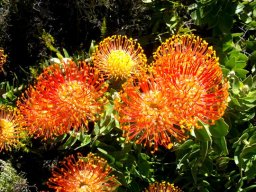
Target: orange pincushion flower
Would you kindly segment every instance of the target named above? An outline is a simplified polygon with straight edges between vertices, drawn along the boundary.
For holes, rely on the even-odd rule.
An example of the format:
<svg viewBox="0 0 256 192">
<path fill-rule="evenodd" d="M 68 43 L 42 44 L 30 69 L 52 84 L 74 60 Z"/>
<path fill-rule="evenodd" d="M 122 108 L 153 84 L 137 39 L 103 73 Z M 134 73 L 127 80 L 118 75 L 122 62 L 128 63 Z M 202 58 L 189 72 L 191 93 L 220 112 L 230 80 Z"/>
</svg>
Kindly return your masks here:
<svg viewBox="0 0 256 192">
<path fill-rule="evenodd" d="M 61 168 L 55 167 L 52 172 L 53 176 L 49 179 L 48 186 L 53 189 L 57 192 L 111 192 L 115 191 L 118 186 L 121 184 L 116 180 L 115 176 L 111 175 L 111 171 L 112 171 L 111 167 L 107 163 L 107 161 L 91 153 L 89 153 L 86 158 L 78 154 L 78 160 L 75 159 L 73 155 L 69 156 L 63 161 L 60 164 L 62 165 Z"/>
<path fill-rule="evenodd" d="M 131 74 L 135 74 L 142 70 L 144 70 L 146 62 L 146 57 L 140 45 L 132 39 L 128 39 L 126 36 L 116 35 L 109 37 L 105 38 L 96 48 L 95 52 L 93 53 L 92 58 L 95 67 L 96 67 L 102 71 L 107 75 L 116 79 L 123 79 L 128 78 Z"/>
<path fill-rule="evenodd" d="M 100 113 L 105 100 L 103 96 L 107 88 L 103 81 L 103 78 L 99 76 L 99 73 L 86 65 L 82 65 L 79 67 L 72 61 L 60 64 L 55 64 L 46 68 L 42 74 L 38 78 L 37 84 L 33 87 L 31 86 L 21 98 L 18 102 L 17 105 L 19 109 L 21 123 L 26 126 L 29 133 L 34 135 L 37 137 L 42 137 L 46 139 L 66 133 L 72 128 L 77 129 L 83 125 L 87 125 L 89 121 L 93 121 L 96 119 L 96 115 Z"/>
<path fill-rule="evenodd" d="M 174 185 L 167 182 L 162 182 L 160 183 L 156 182 L 154 183 L 149 185 L 149 186 L 146 190 L 145 188 L 145 192 L 181 192 L 183 191 L 179 188 L 174 186 Z"/>
<path fill-rule="evenodd" d="M 20 127 L 16 121 L 16 110 L 14 109 L 3 106 L 0 106 L 0 152 L 3 150 L 9 151 L 13 148 L 19 145 L 20 143 L 19 139 L 21 138 L 22 127 Z"/>
<path fill-rule="evenodd" d="M 153 148 L 152 152 L 158 150 L 158 146 L 161 145 L 167 148 L 172 148 L 174 141 L 180 142 L 186 139 L 186 130 L 178 126 L 181 116 L 181 111 L 173 109 L 172 98 L 176 96 L 168 89 L 168 82 L 163 79 L 159 78 L 156 79 L 151 76 L 145 76 L 138 79 L 136 83 L 129 79 L 123 87 L 123 91 L 120 95 L 120 100 L 122 101 L 115 100 L 115 107 L 119 114 L 119 118 L 121 129 L 124 130 L 124 136 L 129 140 L 135 140 L 139 144 L 141 143 L 148 147 Z"/>
<path fill-rule="evenodd" d="M 197 122 L 199 120 L 212 125 L 216 119 L 217 120 L 222 117 L 227 106 L 228 90 L 228 84 L 223 79 L 222 71 L 219 65 L 218 59 L 212 47 L 208 47 L 208 44 L 200 38 L 193 35 L 176 35 L 164 42 L 157 50 L 154 55 L 155 61 L 153 64 L 152 70 L 155 75 L 159 75 L 169 81 L 169 89 L 176 96 L 172 98 L 173 107 L 179 110 L 183 115 L 179 125 L 184 126 L 194 126 L 198 127 Z"/>
</svg>

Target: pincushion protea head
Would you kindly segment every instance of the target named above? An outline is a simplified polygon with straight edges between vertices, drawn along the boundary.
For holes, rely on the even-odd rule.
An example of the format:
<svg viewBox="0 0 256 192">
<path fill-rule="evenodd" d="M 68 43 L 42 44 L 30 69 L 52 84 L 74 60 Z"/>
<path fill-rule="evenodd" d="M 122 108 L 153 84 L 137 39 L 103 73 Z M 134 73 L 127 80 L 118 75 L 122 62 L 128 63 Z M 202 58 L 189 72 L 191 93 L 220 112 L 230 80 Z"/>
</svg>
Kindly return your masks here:
<svg viewBox="0 0 256 192">
<path fill-rule="evenodd" d="M 196 36 L 192 35 L 175 35 L 161 45 L 154 54 L 155 61 L 153 64 L 152 71 L 156 76 L 160 76 L 170 82 L 170 86 L 169 88 L 175 96 L 172 99 L 173 108 L 179 109 L 183 116 L 180 122 L 180 126 L 192 126 L 199 127 L 197 123 L 199 120 L 212 125 L 216 120 L 220 119 L 223 115 L 227 106 L 228 90 L 228 84 L 223 79 L 222 71 L 215 53 L 212 47 L 209 47 L 207 42 Z"/>
<path fill-rule="evenodd" d="M 29 134 L 46 139 L 66 133 L 72 129 L 76 130 L 83 125 L 87 126 L 88 121 L 94 121 L 101 112 L 102 111 L 105 100 L 103 96 L 107 88 L 107 86 L 98 72 L 85 64 L 78 66 L 72 61 L 60 64 L 55 64 L 46 68 L 42 74 L 38 77 L 36 85 L 33 87 L 31 86 L 22 97 L 18 100 L 17 104 L 20 116 L 19 120 L 28 130 Z"/>
<path fill-rule="evenodd" d="M 157 182 L 150 184 L 148 188 L 144 190 L 146 191 L 144 192 L 181 192 L 183 191 L 179 188 L 174 186 L 174 185 L 167 182 L 162 182 L 160 183 Z"/>
<path fill-rule="evenodd" d="M 0 108 L 0 152 L 3 150 L 7 151 L 11 151 L 14 148 L 19 146 L 20 142 L 19 140 L 22 138 L 22 134 L 21 134 L 23 130 L 21 126 L 16 122 L 16 109 L 9 107 L 8 107 L 1 105 Z"/>
<path fill-rule="evenodd" d="M 184 141 L 187 137 L 187 132 L 186 127 L 182 128 L 178 126 L 180 119 L 182 116 L 182 111 L 174 108 L 172 99 L 176 97 L 173 92 L 169 89 L 169 82 L 164 79 L 154 77 L 150 75 L 145 75 L 135 81 L 133 79 L 129 79 L 123 86 L 123 92 L 120 93 L 120 99 L 115 99 L 115 108 L 119 114 L 119 120 L 121 129 L 124 131 L 124 137 L 128 140 L 133 140 L 138 144 L 142 144 L 147 147 L 153 152 L 157 151 L 159 145 L 163 146 L 169 149 L 172 148 L 174 142 L 179 142 Z"/>
<path fill-rule="evenodd" d="M 60 163 L 60 167 L 55 167 L 52 172 L 52 176 L 47 184 L 51 188 L 56 190 L 56 192 L 111 192 L 115 191 L 120 184 L 116 179 L 115 176 L 111 175 L 112 169 L 107 163 L 107 161 L 91 153 L 90 153 L 85 157 L 78 153 L 78 160 L 73 155 L 69 156 L 63 161 Z"/>
<path fill-rule="evenodd" d="M 106 74 L 108 77 L 116 79 L 125 79 L 129 77 L 133 74 L 139 73 L 141 71 L 145 70 L 145 66 L 147 61 L 145 54 L 139 43 L 130 38 L 129 40 L 126 36 L 117 35 L 113 35 L 115 36 L 108 37 L 101 41 L 92 55 L 92 59 L 95 67 L 96 67 Z"/>
</svg>

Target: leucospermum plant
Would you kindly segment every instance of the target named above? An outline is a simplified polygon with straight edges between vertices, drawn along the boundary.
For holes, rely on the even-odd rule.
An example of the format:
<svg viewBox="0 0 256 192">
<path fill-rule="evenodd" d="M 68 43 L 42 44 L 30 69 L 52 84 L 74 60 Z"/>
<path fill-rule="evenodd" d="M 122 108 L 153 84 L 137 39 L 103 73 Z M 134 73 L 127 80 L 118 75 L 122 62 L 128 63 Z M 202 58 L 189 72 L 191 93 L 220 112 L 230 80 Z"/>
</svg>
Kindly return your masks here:
<svg viewBox="0 0 256 192">
<path fill-rule="evenodd" d="M 134 140 L 138 143 L 142 143 L 153 148 L 152 152 L 157 151 L 159 144 L 169 149 L 173 146 L 174 142 L 185 141 L 193 127 L 200 128 L 199 121 L 209 124 L 214 124 L 214 122 L 222 117 L 227 106 L 228 92 L 228 84 L 223 78 L 222 71 L 215 53 L 211 47 L 204 41 L 200 38 L 193 35 L 177 35 L 172 37 L 162 44 L 154 54 L 154 61 L 150 69 L 151 75 L 142 75 L 134 81 L 134 79 L 129 80 L 123 87 L 120 101 L 116 102 L 116 109 L 119 113 L 119 119 L 121 126 L 125 133 L 125 137 L 129 140 Z"/>
<path fill-rule="evenodd" d="M 224 114 L 228 104 L 228 83 L 223 77 L 222 70 L 215 52 L 207 43 L 199 37 L 192 35 L 174 35 L 161 44 L 153 55 L 153 62 L 149 64 L 142 48 L 138 42 L 125 36 L 115 35 L 102 40 L 92 54 L 91 63 L 80 61 L 76 62 L 71 59 L 59 60 L 44 68 L 43 72 L 38 76 L 34 84 L 29 87 L 17 101 L 17 121 L 28 133 L 32 138 L 39 138 L 45 141 L 49 140 L 58 142 L 57 138 L 70 134 L 67 144 L 70 150 L 77 139 L 85 144 L 78 149 L 88 154 L 85 158 L 82 154 L 68 156 L 53 169 L 52 176 L 47 183 L 48 187 L 58 192 L 113 191 L 118 191 L 121 185 L 132 186 L 132 176 L 152 184 L 140 186 L 139 189 L 151 192 L 166 191 L 181 192 L 181 189 L 167 182 L 158 183 L 152 174 L 158 171 L 152 168 L 157 166 L 154 160 L 159 152 L 176 149 L 191 138 L 193 131 L 201 129 L 203 124 L 216 127 Z M 5 148 L 12 138 L 11 134 L 16 135 L 11 123 L 2 120 L 0 134 L 5 135 L 0 142 L 4 141 L 1 148 Z M 112 167 L 116 171 L 118 176 L 112 176 Z M 97 152 L 102 154 L 107 160 L 97 156 Z M 13 119 L 3 115 L 3 119 L 11 120 Z M 114 86 L 120 81 L 123 86 Z M 141 153 L 136 156 L 130 155 L 133 153 Z M 82 148 L 86 144 L 88 148 Z M 141 152 L 145 149 L 145 153 Z"/>
<path fill-rule="evenodd" d="M 132 39 L 125 36 L 117 35 L 113 35 L 115 36 L 108 37 L 101 41 L 92 55 L 92 58 L 94 66 L 105 73 L 109 78 L 118 79 L 126 79 L 132 75 L 137 74 L 141 71 L 145 70 L 147 59 L 142 48 L 139 43 Z"/>
<path fill-rule="evenodd" d="M 119 114 L 119 120 L 121 129 L 124 131 L 124 137 L 128 140 L 134 140 L 138 144 L 142 144 L 146 147 L 149 147 L 153 152 L 157 150 L 159 145 L 163 146 L 170 149 L 175 141 L 181 142 L 187 139 L 186 129 L 178 126 L 181 118 L 181 113 L 177 111 L 174 111 L 171 98 L 175 97 L 174 93 L 169 88 L 169 82 L 163 79 L 158 78 L 156 79 L 152 75 L 150 76 L 144 75 L 135 82 L 132 80 L 123 85 L 123 90 L 120 94 L 120 99 L 115 100 L 115 107 Z"/>
<path fill-rule="evenodd" d="M 175 35 L 161 45 L 154 54 L 153 73 L 166 79 L 170 82 L 170 88 L 175 96 L 172 104 L 174 108 L 182 112 L 183 116 L 180 120 L 179 125 L 187 127 L 192 126 L 198 127 L 198 120 L 205 122 L 207 124 L 214 124 L 214 121 L 220 119 L 223 115 L 227 107 L 228 95 L 228 83 L 223 78 L 223 76 L 219 61 L 213 48 L 209 46 L 207 42 L 196 36 L 192 35 Z"/>
<path fill-rule="evenodd" d="M 89 191 L 96 192 L 111 192 L 115 191 L 120 184 L 114 175 L 112 175 L 112 168 L 108 164 L 106 160 L 93 154 L 94 153 L 89 153 L 85 158 L 79 153 L 77 159 L 72 155 L 65 158 L 64 161 L 60 162 L 58 167 L 53 168 L 52 173 L 52 177 L 49 179 L 48 186 L 53 189 L 57 192 L 85 192 Z"/>
<path fill-rule="evenodd" d="M 34 86 L 30 86 L 26 93 L 21 97 L 17 103 L 20 116 L 20 122 L 27 130 L 29 134 L 38 137 L 45 139 L 53 138 L 68 132 L 72 129 L 77 130 L 84 125 L 87 127 L 89 121 L 93 121 L 97 119 L 97 115 L 102 112 L 104 103 L 108 101 L 103 97 L 108 86 L 104 81 L 99 72 L 85 64 L 79 66 L 71 60 L 70 62 L 51 65 L 44 70 L 42 74 L 38 77 L 37 82 Z"/>
</svg>

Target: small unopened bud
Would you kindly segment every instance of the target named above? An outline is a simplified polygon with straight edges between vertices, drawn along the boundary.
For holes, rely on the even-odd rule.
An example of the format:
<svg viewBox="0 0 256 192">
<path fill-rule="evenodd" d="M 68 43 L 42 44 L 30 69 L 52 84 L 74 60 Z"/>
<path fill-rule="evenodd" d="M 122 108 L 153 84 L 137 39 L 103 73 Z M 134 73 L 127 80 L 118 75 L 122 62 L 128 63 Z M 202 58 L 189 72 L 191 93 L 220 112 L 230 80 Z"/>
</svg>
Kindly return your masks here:
<svg viewBox="0 0 256 192">
<path fill-rule="evenodd" d="M 235 77 L 236 74 L 235 71 L 233 71 L 233 70 L 229 72 L 227 76 L 228 78 L 232 78 Z"/>
<path fill-rule="evenodd" d="M 242 86 L 241 89 L 240 89 L 243 94 L 248 94 L 250 89 L 248 85 L 246 84 Z"/>
<path fill-rule="evenodd" d="M 56 58 L 52 58 L 48 61 L 50 61 L 50 64 L 60 64 L 61 63 L 60 59 Z"/>
</svg>

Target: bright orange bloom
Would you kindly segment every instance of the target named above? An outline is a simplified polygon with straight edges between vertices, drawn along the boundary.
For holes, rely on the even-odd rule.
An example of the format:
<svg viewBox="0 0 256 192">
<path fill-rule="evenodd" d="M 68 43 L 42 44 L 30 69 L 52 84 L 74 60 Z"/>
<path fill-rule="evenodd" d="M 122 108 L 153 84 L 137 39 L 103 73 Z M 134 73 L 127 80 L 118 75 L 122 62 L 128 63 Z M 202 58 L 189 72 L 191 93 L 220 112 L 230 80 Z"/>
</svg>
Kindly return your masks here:
<svg viewBox="0 0 256 192">
<path fill-rule="evenodd" d="M 8 108 L 4 106 L 0 106 L 0 153 L 2 150 L 11 151 L 11 149 L 17 147 L 20 143 L 19 138 L 20 140 L 21 136 L 22 127 L 20 127 L 16 121 L 16 115 L 15 117 L 16 111 L 17 110 L 10 108 Z"/>
<path fill-rule="evenodd" d="M 102 71 L 107 75 L 113 78 L 118 79 L 124 79 L 128 78 L 131 74 L 135 74 L 140 71 L 145 69 L 145 65 L 147 60 L 143 50 L 139 43 L 135 42 L 132 38 L 129 39 L 125 36 L 117 35 L 119 36 L 113 35 L 115 36 L 108 37 L 101 41 L 99 45 L 97 46 L 95 51 L 92 56 L 92 59 L 95 67 Z"/>
<path fill-rule="evenodd" d="M 103 81 L 103 79 L 98 72 L 94 70 L 90 67 L 84 64 L 79 67 L 72 61 L 69 62 L 60 64 L 55 64 L 46 68 L 42 74 L 38 78 L 37 84 L 33 87 L 31 86 L 19 100 L 17 104 L 21 116 L 20 121 L 27 129 L 29 133 L 34 135 L 37 137 L 42 137 L 45 139 L 64 134 L 73 129 L 78 129 L 83 125 L 88 126 L 88 121 L 92 121 L 96 120 L 98 114 L 102 111 L 105 100 L 103 96 L 108 87 Z"/>
<path fill-rule="evenodd" d="M 179 188 L 174 186 L 174 185 L 167 182 L 162 182 L 160 183 L 156 182 L 154 183 L 149 185 L 149 186 L 146 190 L 145 188 L 145 192 L 181 192 L 183 191 Z"/>
<path fill-rule="evenodd" d="M 48 186 L 53 189 L 57 192 L 111 192 L 115 191 L 118 186 L 121 184 L 116 180 L 115 176 L 111 175 L 112 169 L 107 163 L 107 161 L 91 153 L 89 153 L 86 158 L 78 154 L 78 160 L 75 159 L 73 155 L 69 156 L 63 161 L 61 163 L 61 168 L 55 167 L 52 172 L 53 176 L 49 179 Z"/>
<path fill-rule="evenodd" d="M 6 57 L 7 57 L 4 53 L 4 51 L 1 47 L 0 49 L 0 73 L 3 69 L 3 66 L 6 62 Z"/>
<path fill-rule="evenodd" d="M 163 79 L 144 76 L 135 81 L 129 80 L 127 82 L 123 87 L 123 91 L 120 95 L 120 101 L 115 99 L 115 107 L 119 114 L 120 127 L 124 132 L 124 136 L 129 140 L 135 140 L 137 144 L 144 144 L 144 146 L 150 147 L 153 152 L 157 150 L 159 145 L 163 146 L 170 149 L 175 141 L 181 142 L 187 138 L 186 130 L 178 126 L 182 113 L 182 112 L 173 109 L 172 100 L 175 96 L 170 90 L 168 82 Z"/>
<path fill-rule="evenodd" d="M 228 83 L 223 81 L 223 74 L 214 50 L 207 45 L 209 44 L 200 38 L 193 35 L 177 35 L 172 37 L 162 44 L 157 50 L 154 55 L 155 61 L 153 64 L 152 70 L 155 75 L 159 75 L 169 81 L 169 88 L 174 95 L 175 96 L 171 98 L 173 109 L 178 110 L 182 113 L 182 118 L 179 124 L 182 126 L 194 126 L 198 127 L 197 122 L 200 120 L 208 124 L 213 124 L 215 120 L 217 120 L 222 117 L 227 106 L 228 90 Z"/>
</svg>

